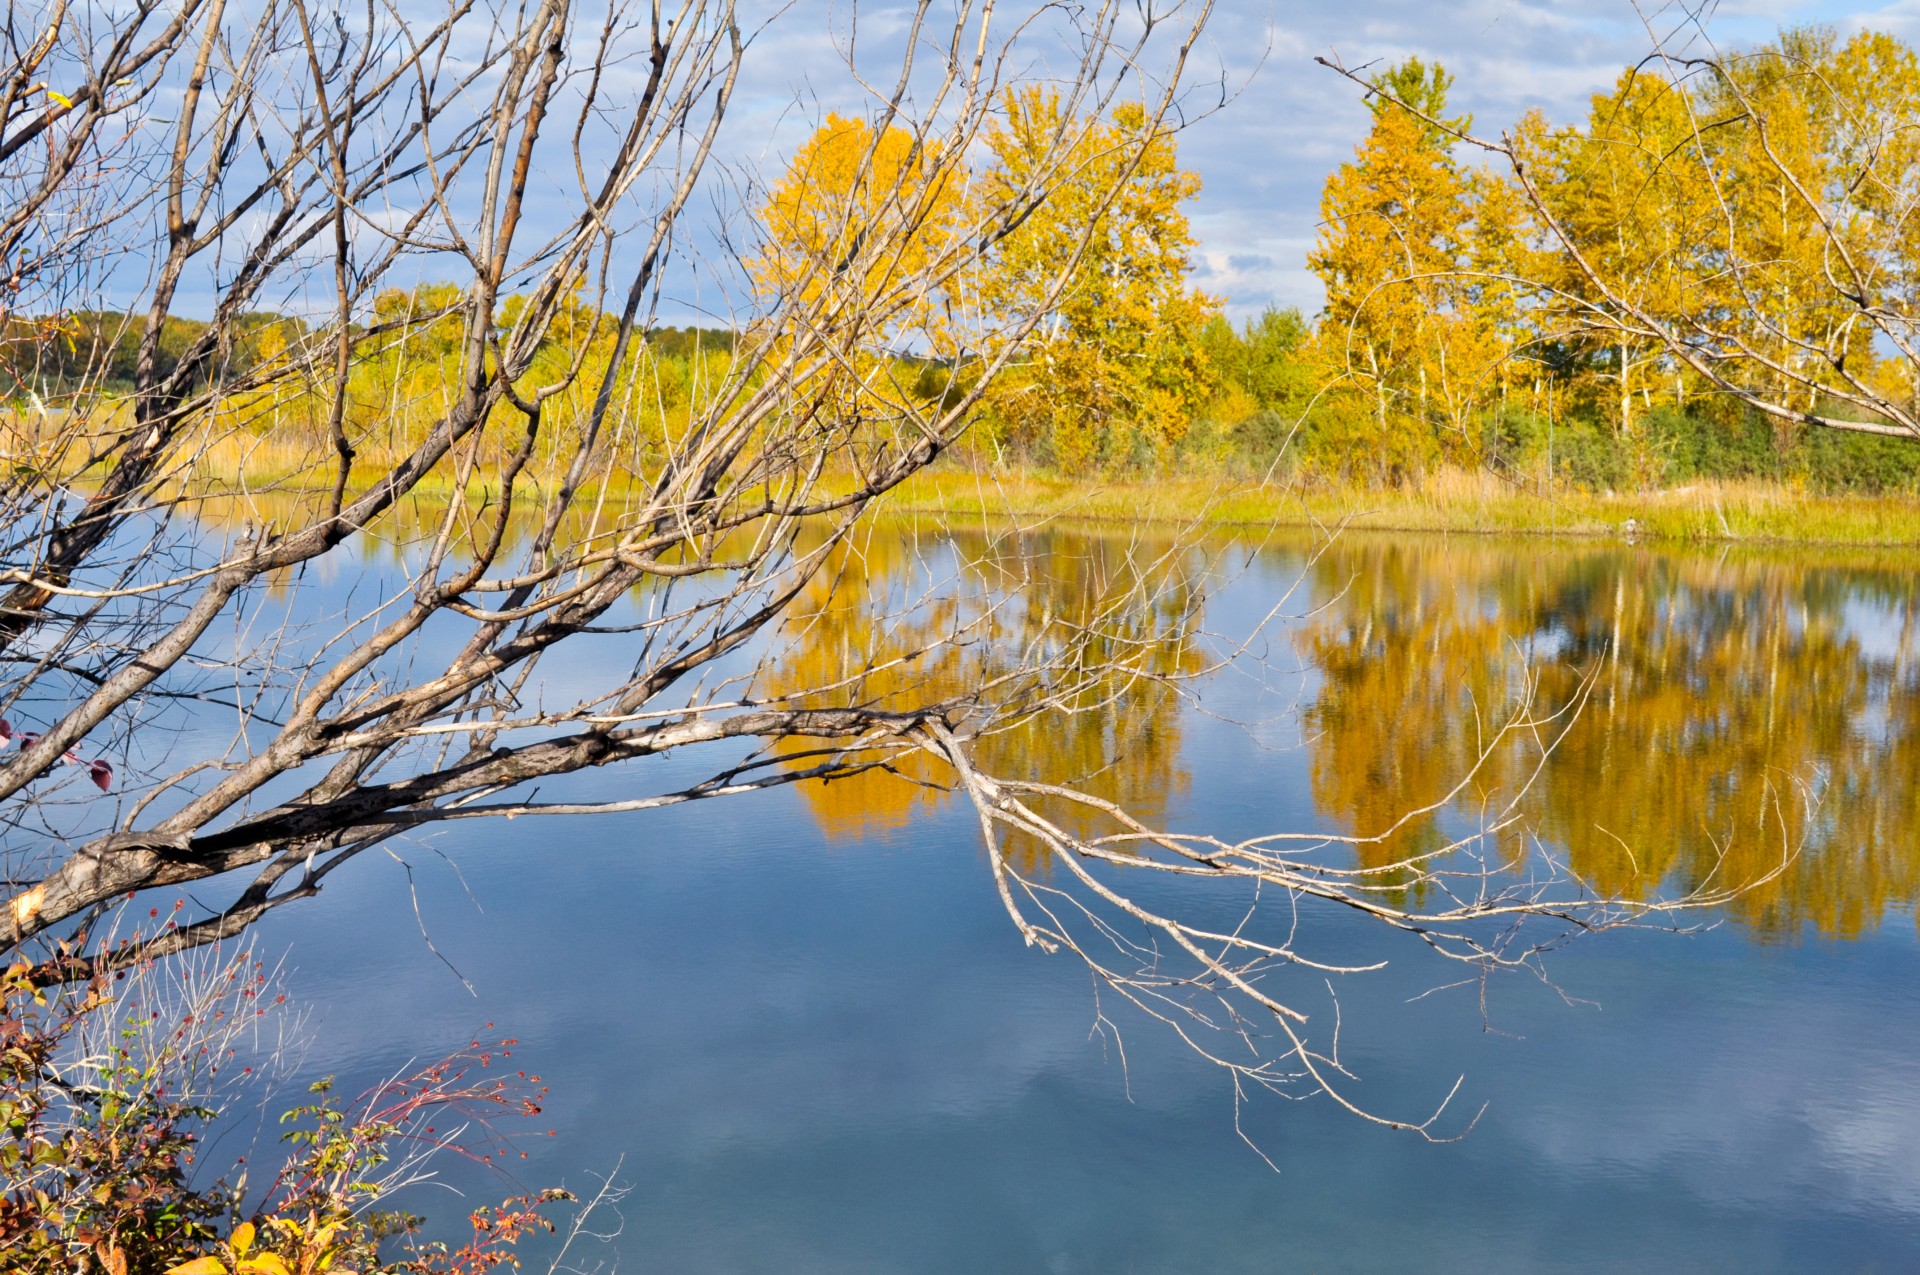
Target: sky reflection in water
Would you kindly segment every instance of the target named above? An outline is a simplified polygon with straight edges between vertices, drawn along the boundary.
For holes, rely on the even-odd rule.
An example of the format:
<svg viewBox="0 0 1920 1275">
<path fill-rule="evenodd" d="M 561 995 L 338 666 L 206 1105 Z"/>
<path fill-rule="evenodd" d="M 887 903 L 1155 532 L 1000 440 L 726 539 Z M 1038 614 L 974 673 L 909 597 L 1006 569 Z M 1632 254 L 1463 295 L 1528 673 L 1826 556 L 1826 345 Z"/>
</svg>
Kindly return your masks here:
<svg viewBox="0 0 1920 1275">
<path fill-rule="evenodd" d="M 397 850 L 413 867 L 426 931 L 474 995 L 422 941 L 398 862 L 376 851 L 333 880 L 322 899 L 274 918 L 265 944 L 291 944 L 294 991 L 314 1012 L 306 1074 L 338 1072 L 343 1088 L 460 1044 L 488 1020 L 525 1041 L 515 1059 L 546 1076 L 555 1138 L 534 1140 L 523 1180 L 581 1187 L 614 1168 L 634 1187 L 616 1249 L 621 1271 L 1191 1271 L 1908 1269 L 1920 1245 L 1920 1106 L 1911 1077 L 1920 1041 L 1920 958 L 1910 914 L 1920 884 L 1912 581 L 1896 563 L 1349 537 L 1311 567 L 1311 589 L 1259 648 L 1266 656 L 1208 680 L 1201 713 L 1168 700 L 1060 746 L 1067 766 L 1124 742 L 1133 753 L 1106 781 L 1183 823 L 1234 833 L 1312 827 L 1363 830 L 1409 796 L 1436 797 L 1472 746 L 1462 695 L 1487 709 L 1537 677 L 1539 703 L 1574 695 L 1582 670 L 1595 675 L 1583 720 L 1524 800 L 1530 828 L 1599 882 L 1630 891 L 1698 877 L 1718 844 L 1741 871 L 1779 848 L 1750 831 L 1777 814 L 1809 847 L 1796 867 L 1709 934 L 1614 933 L 1570 946 L 1550 967 L 1564 993 L 1516 978 L 1494 982 L 1485 1025 L 1472 986 L 1411 999 L 1456 976 L 1404 942 L 1325 916 L 1317 957 L 1391 959 L 1389 969 L 1342 986 L 1343 1054 L 1373 1108 L 1419 1117 L 1464 1073 L 1461 1115 L 1488 1104 L 1469 1138 L 1440 1147 L 1362 1125 L 1323 1102 L 1257 1102 L 1244 1121 L 1277 1173 L 1237 1139 L 1226 1081 L 1161 1030 L 1119 1015 L 1128 1065 L 1097 1035 L 1088 980 L 1068 961 L 1025 950 L 999 910 L 968 812 L 911 794 L 781 792 L 638 816 L 466 825 Z M 1232 565 L 1207 593 L 1202 624 L 1215 635 L 1245 630 L 1306 567 L 1307 544 L 1213 545 L 1202 556 Z M 1112 553 L 1064 534 L 1022 551 L 1064 578 Z M 1797 777 L 1827 794 L 1813 821 L 1766 796 Z M 453 1220 L 466 1206 L 428 1192 L 410 1207 Z M 614 796 L 637 782 L 615 771 L 582 786 Z M 449 1178 L 484 1199 L 500 1189 L 457 1170 Z M 1046 764 L 1049 742 L 1008 743 Z M 927 562 L 928 547 L 871 562 Z"/>
</svg>

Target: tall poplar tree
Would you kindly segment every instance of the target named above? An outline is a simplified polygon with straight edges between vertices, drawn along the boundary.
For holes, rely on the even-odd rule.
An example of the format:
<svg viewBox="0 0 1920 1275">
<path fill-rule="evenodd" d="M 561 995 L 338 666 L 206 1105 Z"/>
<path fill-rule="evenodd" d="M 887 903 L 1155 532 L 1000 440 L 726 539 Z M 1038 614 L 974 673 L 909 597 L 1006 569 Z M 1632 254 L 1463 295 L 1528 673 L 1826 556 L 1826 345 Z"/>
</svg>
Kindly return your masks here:
<svg viewBox="0 0 1920 1275">
<path fill-rule="evenodd" d="M 1163 463 L 1213 395 L 1218 378 L 1200 336 L 1220 301 L 1187 285 L 1194 239 L 1183 205 L 1199 192 L 1199 177 L 1180 167 L 1172 133 L 1149 134 L 1149 118 L 1138 105 L 1123 104 L 1106 119 L 1074 119 L 1053 91 L 1033 88 L 1006 95 L 1003 116 L 985 138 L 992 162 L 977 182 L 976 198 L 989 201 L 1032 199 L 1033 210 L 988 253 L 966 300 L 986 316 L 1044 306 L 1048 317 L 1026 343 L 1022 368 L 1002 381 L 989 399 L 990 424 L 1000 444 L 1049 455 L 1063 469 L 1138 462 Z M 1098 229 L 1093 238 L 1077 244 L 1069 228 L 1090 222 Z M 1060 137 L 1074 139 L 1064 162 L 1057 157 Z"/>
<path fill-rule="evenodd" d="M 1912 391 L 1920 350 L 1920 65 L 1911 49 L 1887 35 L 1863 31 L 1843 41 L 1827 28 L 1788 29 L 1760 49 L 1710 58 L 1666 56 L 1664 49 L 1625 72 L 1611 93 L 1595 97 L 1586 126 L 1551 135 L 1537 125 L 1482 147 L 1506 160 L 1544 240 L 1529 276 L 1553 299 L 1542 315 L 1543 334 L 1569 336 L 1590 386 L 1607 382 L 1608 414 L 1619 433 L 1633 436 L 1635 417 L 1670 387 L 1676 399 L 1705 389 L 1724 410 L 1751 411 L 1773 422 L 1777 445 L 1790 443 L 1805 425 L 1920 439 L 1920 405 Z"/>
<path fill-rule="evenodd" d="M 1452 153 L 1453 132 L 1466 122 L 1445 120 L 1447 72 L 1413 61 L 1382 74 L 1372 129 L 1350 160 L 1331 175 L 1322 193 L 1322 228 L 1308 264 L 1326 286 L 1327 304 L 1315 347 L 1334 384 L 1316 428 L 1321 447 L 1364 460 L 1377 477 L 1398 481 L 1439 459 L 1472 454 L 1476 419 L 1497 394 L 1514 306 L 1497 252 L 1515 237 L 1516 204 L 1493 179 L 1459 165 Z"/>
<path fill-rule="evenodd" d="M 1720 195 L 1736 210 L 1721 238 L 1728 338 L 1759 356 L 1745 376 L 1755 392 L 1813 414 L 1828 390 L 1842 386 L 1847 365 L 1864 372 L 1877 358 L 1870 325 L 1859 322 L 1857 297 L 1886 289 L 1910 299 L 1915 237 L 1914 133 L 1920 126 L 1920 68 L 1912 51 L 1884 34 L 1861 33 L 1843 43 L 1827 28 L 1786 29 L 1769 45 L 1726 63 L 1701 92 L 1701 114 L 1733 122 L 1719 132 L 1714 174 Z"/>
<path fill-rule="evenodd" d="M 748 263 L 759 293 L 768 297 L 792 296 L 886 309 L 904 327 L 926 329 L 935 313 L 930 297 L 912 283 L 954 248 L 954 224 L 965 186 L 964 169 L 930 152 L 907 129 L 831 114 L 794 156 L 762 209 L 763 247 Z M 912 300 L 901 305 L 890 295 L 906 288 Z"/>
<path fill-rule="evenodd" d="M 1702 245 L 1712 243 L 1718 209 L 1700 145 L 1703 137 L 1687 87 L 1644 68 L 1628 68 L 1608 93 L 1593 95 L 1586 124 L 1550 133 L 1535 120 L 1520 130 L 1539 186 L 1568 242 L 1557 252 L 1542 254 L 1540 273 L 1549 297 L 1538 318 L 1543 336 L 1561 342 L 1575 361 L 1575 392 L 1621 438 L 1631 440 L 1654 395 L 1684 397 L 1661 342 L 1638 331 L 1634 313 L 1652 313 L 1679 324 L 1712 308 L 1716 299 L 1698 260 Z M 1617 284 L 1609 294 L 1594 291 L 1584 275 L 1589 269 L 1602 271 Z"/>
</svg>

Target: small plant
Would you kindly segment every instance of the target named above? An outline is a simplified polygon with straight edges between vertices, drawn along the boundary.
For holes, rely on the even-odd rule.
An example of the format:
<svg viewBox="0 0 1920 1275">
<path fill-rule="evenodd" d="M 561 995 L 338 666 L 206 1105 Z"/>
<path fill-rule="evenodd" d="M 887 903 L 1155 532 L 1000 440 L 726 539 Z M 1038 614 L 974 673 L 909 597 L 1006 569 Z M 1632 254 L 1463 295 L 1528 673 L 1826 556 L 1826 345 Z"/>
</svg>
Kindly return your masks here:
<svg viewBox="0 0 1920 1275">
<path fill-rule="evenodd" d="M 143 1058 L 130 1038 L 130 1026 L 105 1053 L 75 1053 L 85 1029 L 117 1002 L 104 975 L 76 987 L 43 988 L 23 962 L 0 974 L 0 1119 L 8 1136 L 0 1145 L 0 1252 L 22 1261 L 22 1269 L 87 1270 L 89 1262 L 110 1275 L 155 1269 L 167 1256 L 212 1235 L 212 1223 L 230 1211 L 224 1188 L 195 1191 L 186 1181 L 197 1140 L 194 1127 L 212 1112 L 167 1090 L 163 1061 Z"/>
<path fill-rule="evenodd" d="M 196 1257 L 172 1267 L 168 1275 L 313 1275 L 317 1272 L 330 1270 L 339 1251 L 332 1241 L 339 1228 L 331 1224 L 319 1227 L 310 1234 L 299 1224 L 275 1219 L 279 1229 L 291 1231 L 294 1236 L 295 1255 L 292 1261 L 273 1249 L 255 1246 L 262 1229 L 246 1221 L 234 1227 L 227 1240 L 217 1246 L 218 1252 Z"/>
<path fill-rule="evenodd" d="M 546 1093 L 538 1076 L 505 1068 L 516 1042 L 472 1040 L 463 1051 L 377 1085 L 345 1106 L 333 1095 L 331 1078 L 309 1086 L 314 1099 L 282 1116 L 289 1156 L 252 1208 L 246 1206 L 245 1172 L 198 1186 L 192 1178 L 201 1129 L 216 1114 L 223 1070 L 236 1066 L 239 1038 L 285 996 L 269 996 L 267 971 L 245 954 L 225 961 L 152 966 L 52 987 L 25 961 L 0 972 L 0 1265 L 8 1269 L 102 1275 L 364 1275 L 377 1271 L 427 1275 L 479 1275 L 513 1261 L 513 1244 L 532 1231 L 555 1229 L 540 1210 L 572 1195 L 556 1190 L 521 1195 L 469 1214 L 473 1239 L 462 1245 L 417 1242 L 421 1219 L 376 1207 L 393 1190 L 431 1176 L 428 1160 L 448 1152 L 491 1166 L 525 1155 L 495 1123 L 501 1116 L 537 1117 Z M 397 1261 L 381 1261 L 381 1244 L 397 1239 L 407 1251 Z"/>
</svg>

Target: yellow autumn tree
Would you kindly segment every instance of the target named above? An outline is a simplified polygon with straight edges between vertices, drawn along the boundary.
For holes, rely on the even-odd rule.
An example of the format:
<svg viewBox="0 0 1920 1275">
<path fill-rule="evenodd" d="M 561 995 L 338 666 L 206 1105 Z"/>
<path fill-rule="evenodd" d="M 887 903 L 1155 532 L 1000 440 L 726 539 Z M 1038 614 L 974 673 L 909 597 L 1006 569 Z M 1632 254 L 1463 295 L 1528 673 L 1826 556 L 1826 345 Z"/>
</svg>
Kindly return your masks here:
<svg viewBox="0 0 1920 1275">
<path fill-rule="evenodd" d="M 1864 329 L 1849 322 L 1850 307 L 1829 285 L 1830 233 L 1857 242 L 1879 221 L 1841 188 L 1861 124 L 1884 117 L 1886 90 L 1903 79 L 1887 37 L 1866 36 L 1842 48 L 1828 32 L 1786 31 L 1774 44 L 1727 62 L 1721 74 L 1683 84 L 1642 66 L 1627 69 L 1610 93 L 1595 95 L 1586 127 L 1560 131 L 1539 148 L 1536 180 L 1565 241 L 1551 265 L 1556 327 L 1566 335 L 1618 436 L 1633 441 L 1636 419 L 1664 398 L 1683 403 L 1689 377 L 1653 330 L 1665 327 L 1707 347 L 1738 347 L 1757 357 L 1748 374 L 1757 391 L 1777 397 L 1797 378 L 1808 411 L 1831 362 L 1853 356 L 1863 368 L 1874 357 Z M 1863 77 L 1864 63 L 1879 63 L 1876 73 Z"/>
<path fill-rule="evenodd" d="M 765 299 L 796 297 L 839 307 L 858 304 L 885 318 L 878 338 L 902 338 L 917 331 L 931 335 L 934 298 L 921 286 L 927 270 L 954 246 L 955 219 L 965 182 L 954 166 L 928 154 L 911 133 L 900 127 L 877 129 L 867 121 L 832 114 L 798 150 L 760 212 L 764 233 L 761 250 L 748 264 L 757 289 Z"/>
<path fill-rule="evenodd" d="M 1213 395 L 1217 379 L 1200 334 L 1221 303 L 1187 284 L 1194 238 L 1182 206 L 1200 190 L 1198 176 L 1179 167 L 1174 137 L 1136 104 L 1121 105 L 1108 119 L 1074 119 L 1054 92 L 1035 87 L 1007 94 L 1003 114 L 984 139 L 993 162 L 976 182 L 975 199 L 982 206 L 1025 201 L 1032 211 L 1014 226 L 1000 228 L 963 297 L 990 355 L 1015 338 L 1022 340 L 1021 367 L 1001 381 L 989 402 L 988 430 L 995 444 L 1044 457 L 1064 469 L 1164 462 Z M 1046 311 L 1042 323 L 1023 339 L 1004 334 L 998 322 L 1038 307 Z"/>
<path fill-rule="evenodd" d="M 1662 342 L 1641 332 L 1636 314 L 1655 314 L 1678 324 L 1714 305 L 1711 272 L 1700 270 L 1699 247 L 1715 238 L 1718 209 L 1689 89 L 1645 67 L 1624 71 L 1610 92 L 1593 95 L 1586 124 L 1550 132 L 1536 116 L 1518 131 L 1536 179 L 1564 239 L 1559 251 L 1541 255 L 1539 274 L 1548 289 L 1539 317 L 1542 335 L 1561 347 L 1570 397 L 1582 412 L 1608 424 L 1630 453 L 1645 452 L 1645 440 L 1637 424 L 1654 406 L 1669 401 L 1682 406 L 1687 392 Z M 1612 289 L 1597 291 L 1586 276 L 1596 269 L 1615 282 Z"/>
<path fill-rule="evenodd" d="M 1518 237 L 1519 202 L 1495 178 L 1460 166 L 1451 153 L 1452 136 L 1442 122 L 1449 76 L 1415 61 L 1383 75 L 1370 134 L 1323 187 L 1320 234 L 1307 263 L 1325 285 L 1327 303 L 1314 348 L 1331 388 L 1316 418 L 1315 442 L 1323 457 L 1392 482 L 1410 477 L 1438 459 L 1472 456 L 1477 419 L 1497 397 L 1517 315 L 1517 298 L 1505 279 L 1501 256 Z"/>
<path fill-rule="evenodd" d="M 912 432 L 919 367 L 898 357 L 903 350 L 950 359 L 955 350 L 943 283 L 971 248 L 956 224 L 965 195 L 966 169 L 951 155 L 933 154 L 907 129 L 832 114 L 798 150 L 760 211 L 761 245 L 746 264 L 764 312 L 782 315 L 783 331 L 769 334 L 773 359 L 796 384 L 820 386 L 838 403 L 830 417 L 880 448 Z M 811 335 L 832 329 L 846 334 L 830 351 L 820 348 Z"/>
<path fill-rule="evenodd" d="M 1702 115 L 1733 122 L 1716 132 L 1718 186 L 1736 211 L 1721 239 L 1728 313 L 1738 318 L 1727 335 L 1759 356 L 1745 376 L 1759 394 L 1817 412 L 1824 390 L 1842 385 L 1847 364 L 1862 373 L 1877 359 L 1870 325 L 1858 321 L 1856 298 L 1892 288 L 1909 299 L 1914 261 L 1914 131 L 1920 127 L 1920 67 L 1911 50 L 1883 34 L 1861 33 L 1842 44 L 1830 28 L 1786 29 L 1773 43 L 1728 63 L 1702 92 Z"/>
<path fill-rule="evenodd" d="M 1544 327 L 1567 340 L 1570 354 L 1617 433 L 1632 439 L 1636 420 L 1668 393 L 1676 402 L 1710 389 L 1724 411 L 1754 411 L 1772 420 L 1781 446 L 1808 424 L 1912 437 L 1920 434 L 1910 373 L 1920 351 L 1920 65 L 1911 49 L 1888 35 L 1864 31 L 1843 41 L 1829 28 L 1798 28 L 1757 49 L 1713 58 L 1650 58 L 1623 73 L 1612 92 L 1595 97 L 1585 126 L 1550 135 L 1536 127 L 1488 148 L 1506 157 L 1553 250 L 1540 255 L 1537 278 L 1556 298 Z"/>
</svg>

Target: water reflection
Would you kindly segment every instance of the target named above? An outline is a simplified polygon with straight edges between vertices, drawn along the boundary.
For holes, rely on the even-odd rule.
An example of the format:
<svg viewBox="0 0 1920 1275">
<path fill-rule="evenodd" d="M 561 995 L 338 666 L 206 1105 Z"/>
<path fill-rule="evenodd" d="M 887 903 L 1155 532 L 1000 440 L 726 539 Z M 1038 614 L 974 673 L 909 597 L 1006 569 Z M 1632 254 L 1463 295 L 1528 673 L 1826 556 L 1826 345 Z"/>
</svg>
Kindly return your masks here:
<svg viewBox="0 0 1920 1275">
<path fill-rule="evenodd" d="M 1731 914 L 1757 938 L 1857 937 L 1920 901 L 1920 676 L 1913 659 L 1920 578 L 1901 555 L 1656 550 L 1650 547 L 1349 535 L 1328 546 L 1303 539 L 1265 541 L 1254 572 L 1280 589 L 1304 571 L 1312 587 L 1290 639 L 1306 670 L 1299 736 L 1315 808 L 1342 831 L 1384 838 L 1359 849 L 1364 861 L 1386 865 L 1447 843 L 1452 831 L 1517 797 L 1520 817 L 1501 847 L 1515 862 L 1544 848 L 1600 892 L 1628 896 L 1769 877 L 1731 905 Z M 1214 563 L 1248 551 L 1226 538 L 1195 544 L 1076 528 L 962 528 L 904 519 L 873 522 L 807 584 L 758 690 L 829 703 L 921 704 L 992 685 L 1028 710 L 981 740 L 980 762 L 994 774 L 1080 786 L 1154 821 L 1178 805 L 1191 784 L 1182 693 L 1210 657 L 1199 640 Z M 902 828 L 946 799 L 950 777 L 925 753 L 898 753 L 884 769 L 800 785 L 808 812 L 831 840 Z M 407 502 L 377 525 L 364 552 L 399 563 L 444 524 L 446 504 Z M 194 515 L 226 533 L 289 516 L 298 492 L 197 500 Z M 454 514 L 452 545 L 483 532 L 493 514 L 478 499 Z M 1524 711 L 1554 725 L 1488 749 L 1501 723 Z M 621 512 L 610 508 L 568 522 L 562 540 L 591 540 Z M 529 534 L 533 514 L 516 509 L 504 534 L 509 549 Z M 1017 840 L 1007 849 L 1023 872 L 1045 870 Z M 1802 847 L 1787 871 L 1775 872 L 1783 843 Z M 1080 833 L 1084 810 L 1054 812 Z M 816 760 L 792 744 L 795 766 Z"/>
<path fill-rule="evenodd" d="M 1729 909 L 1752 934 L 1771 940 L 1803 930 L 1854 938 L 1920 898 L 1920 684 L 1914 665 L 1916 580 L 1903 562 L 1793 555 L 1354 536 L 1326 548 L 1302 542 L 1263 550 L 1274 580 L 1307 571 L 1314 596 L 1291 631 L 1311 692 L 1300 726 L 1315 807 L 1346 832 L 1383 838 L 1358 850 L 1364 862 L 1387 865 L 1446 844 L 1459 827 L 1517 799 L 1518 820 L 1501 847 L 1513 861 L 1546 851 L 1602 893 L 1641 898 L 1660 890 L 1760 881 Z M 981 756 L 994 773 L 1083 786 L 1157 820 L 1189 787 L 1179 694 L 1165 682 L 1200 671 L 1205 562 L 1227 556 L 1228 541 L 1183 550 L 1087 531 L 988 532 L 888 524 L 838 552 L 802 600 L 771 690 L 841 684 L 858 700 L 906 704 L 1015 678 L 1034 655 L 1060 656 L 1070 635 L 1082 645 L 1047 668 L 1066 690 L 1052 707 L 988 738 Z M 852 778 L 803 784 L 808 810 L 831 837 L 898 828 L 944 799 L 948 776 L 922 754 Z M 1072 678 L 1104 660 L 1129 670 L 1121 678 Z M 1546 725 L 1500 738 L 1500 725 L 1524 713 Z M 1789 869 L 1778 872 L 1782 845 L 1802 847 Z"/>
<path fill-rule="evenodd" d="M 1092 771 L 1101 791 L 1232 837 L 1323 822 L 1366 831 L 1448 791 L 1503 713 L 1533 696 L 1542 714 L 1588 690 L 1584 713 L 1522 800 L 1544 847 L 1609 887 L 1635 890 L 1780 841 L 1741 825 L 1776 813 L 1763 796 L 1806 780 L 1824 791 L 1795 871 L 1744 902 L 1743 925 L 1687 940 L 1624 932 L 1571 946 L 1551 967 L 1558 986 L 1496 980 L 1487 1032 L 1476 988 L 1435 991 L 1433 970 L 1367 924 L 1309 915 L 1335 959 L 1390 965 L 1341 986 L 1342 1053 L 1380 1107 L 1422 1109 L 1464 1073 L 1463 1104 L 1493 1103 L 1468 1139 L 1442 1148 L 1373 1132 L 1325 1102 L 1247 1104 L 1158 1023 L 1128 1030 L 1124 1062 L 1088 1031 L 1095 1008 L 1082 970 L 1022 948 L 994 895 L 967 804 L 883 773 L 628 817 L 462 825 L 407 863 L 366 855 L 315 906 L 271 919 L 320 1015 L 309 1074 L 339 1073 L 348 1093 L 496 1017 L 532 1043 L 556 1096 L 526 1181 L 577 1186 L 612 1168 L 637 1185 L 609 1263 L 656 1270 L 1285 1270 L 1900 1269 L 1920 1247 L 1920 1115 L 1909 1073 L 1920 1042 L 1920 953 L 1909 933 L 1761 948 L 1740 935 L 1859 934 L 1914 900 L 1912 588 L 1904 561 L 1346 537 L 1315 560 L 1313 543 L 1207 544 L 1177 551 L 1130 537 L 1053 530 L 1019 535 L 887 524 L 844 548 L 811 587 L 754 693 L 848 678 L 842 697 L 880 700 L 1011 676 L 1029 645 L 1052 671 L 1013 690 L 1072 689 L 1078 708 L 987 739 L 996 768 L 1058 779 Z M 1310 585 L 1252 664 L 1172 690 L 1147 675 L 1204 669 L 1203 629 L 1241 637 L 1303 571 Z M 1522 782 L 1541 752 L 1515 742 L 1452 807 L 1395 834 L 1428 839 Z M 1143 653 L 1129 693 L 1104 699 L 1071 674 L 1099 653 Z M 853 838 L 905 821 L 920 852 L 894 855 Z M 582 776 L 584 795 L 627 796 L 630 776 Z M 435 1194 L 418 1210 L 459 1227 L 461 1210 Z M 1278 1175 L 1236 1138 L 1243 1114 Z M 956 631 L 968 646 L 925 650 Z"/>
<path fill-rule="evenodd" d="M 975 758 L 983 771 L 1000 777 L 1068 784 L 1157 820 L 1189 784 L 1182 762 L 1178 683 L 1200 671 L 1204 655 L 1193 634 L 1203 609 L 1204 555 L 1196 548 L 1064 530 L 954 530 L 900 521 L 836 548 L 794 608 L 787 650 L 768 675 L 768 691 L 785 696 L 811 687 L 834 687 L 830 694 L 802 698 L 896 707 L 938 701 L 992 686 L 994 702 L 1016 706 L 1007 722 L 982 734 Z M 946 796 L 951 778 L 944 764 L 923 753 L 889 756 L 888 767 L 800 785 L 809 809 L 829 836 L 852 837 L 900 826 Z M 1008 838 L 1007 855 L 1023 871 L 1043 871 L 1041 849 L 1016 833 Z M 1076 833 L 1090 820 L 1085 806 L 1062 805 L 1048 813 Z M 812 759 L 798 743 L 788 746 L 797 766 Z"/>
<path fill-rule="evenodd" d="M 1313 568 L 1326 611 L 1297 635 L 1300 649 L 1325 681 L 1308 718 L 1315 802 L 1359 834 L 1382 832 L 1403 809 L 1441 798 L 1473 762 L 1493 722 L 1531 689 L 1537 714 L 1570 706 L 1590 680 L 1590 697 L 1574 726 L 1541 758 L 1538 739 L 1512 739 L 1486 770 L 1487 782 L 1450 803 L 1456 813 L 1540 765 L 1521 799 L 1525 826 L 1600 892 L 1644 896 L 1660 886 L 1757 881 L 1774 868 L 1782 841 L 1803 847 L 1790 869 L 1738 898 L 1730 911 L 1758 936 L 1789 936 L 1809 924 L 1828 935 L 1853 938 L 1920 894 L 1920 815 L 1915 782 L 1920 736 L 1913 662 L 1915 579 L 1901 566 L 1842 566 L 1761 556 L 1666 553 L 1628 547 L 1580 548 L 1353 538 L 1338 545 Z M 1440 812 L 1401 827 L 1394 855 L 1438 837 Z"/>
</svg>

